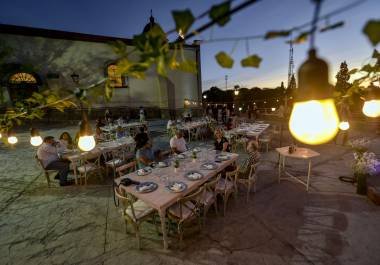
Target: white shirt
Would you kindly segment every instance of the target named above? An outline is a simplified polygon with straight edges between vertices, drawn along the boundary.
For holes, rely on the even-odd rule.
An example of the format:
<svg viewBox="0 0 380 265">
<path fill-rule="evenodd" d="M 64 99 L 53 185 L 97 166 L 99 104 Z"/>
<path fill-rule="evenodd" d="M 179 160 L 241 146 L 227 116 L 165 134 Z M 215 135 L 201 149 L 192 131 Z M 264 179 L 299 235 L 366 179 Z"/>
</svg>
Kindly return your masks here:
<svg viewBox="0 0 380 265">
<path fill-rule="evenodd" d="M 172 120 L 169 120 L 167 124 L 167 129 L 170 129 L 171 127 L 172 125 L 173 127 L 174 123 Z"/>
<path fill-rule="evenodd" d="M 175 136 L 170 139 L 170 147 L 172 148 L 176 148 L 177 151 L 182 153 L 183 152 L 187 151 L 187 148 L 185 139 L 183 137 L 179 138 L 176 137 L 178 136 Z"/>
<path fill-rule="evenodd" d="M 56 147 L 46 143 L 44 143 L 38 148 L 37 153 L 38 158 L 42 161 L 43 167 L 46 168 L 51 162 L 59 160 L 57 149 Z"/>
</svg>

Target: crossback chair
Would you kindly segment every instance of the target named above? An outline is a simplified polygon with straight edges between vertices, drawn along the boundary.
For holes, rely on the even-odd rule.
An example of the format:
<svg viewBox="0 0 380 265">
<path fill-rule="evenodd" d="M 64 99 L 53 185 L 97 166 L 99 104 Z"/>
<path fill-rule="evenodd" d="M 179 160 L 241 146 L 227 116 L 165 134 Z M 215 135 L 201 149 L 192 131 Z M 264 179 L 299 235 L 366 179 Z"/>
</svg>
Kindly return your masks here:
<svg viewBox="0 0 380 265">
<path fill-rule="evenodd" d="M 201 229 L 201 223 L 200 216 L 201 204 L 198 199 L 203 192 L 203 186 L 201 188 L 194 192 L 178 200 L 177 203 L 170 207 L 167 212 L 169 222 L 174 222 L 177 227 L 177 233 L 179 241 L 180 249 L 183 243 L 184 225 L 193 221 L 196 219 L 198 223 L 199 229 Z"/>
<path fill-rule="evenodd" d="M 157 231 L 158 233 L 158 229 L 156 221 L 156 211 L 150 207 L 144 202 L 135 198 L 131 194 L 124 192 L 120 187 L 114 187 L 114 191 L 118 199 L 121 203 L 123 208 L 122 212 L 122 216 L 125 222 L 126 229 L 126 233 L 128 233 L 128 224 L 132 225 L 134 230 L 137 242 L 138 249 L 141 249 L 140 229 L 140 225 L 145 221 L 152 218 Z"/>
<path fill-rule="evenodd" d="M 125 153 L 122 147 L 119 147 L 119 148 L 111 150 L 109 153 L 108 151 L 105 157 L 110 157 L 110 159 L 105 162 L 106 174 L 107 177 L 108 175 L 108 169 L 111 168 L 113 172 L 113 176 L 115 179 L 116 175 L 116 168 L 124 164 L 125 164 L 126 160 L 125 159 Z"/>
<path fill-rule="evenodd" d="M 203 224 L 205 224 L 205 221 L 207 213 L 213 204 L 215 211 L 216 215 L 218 213 L 217 200 L 217 195 L 215 191 L 217 183 L 218 183 L 221 177 L 221 174 L 219 174 L 214 178 L 207 182 L 203 185 L 204 189 L 202 194 L 200 195 L 199 199 L 202 206 L 203 220 Z"/>
<path fill-rule="evenodd" d="M 223 210 L 223 215 L 225 215 L 226 211 L 227 203 L 230 196 L 234 193 L 236 194 L 236 184 L 235 186 L 237 176 L 239 171 L 239 167 L 237 167 L 234 171 L 226 172 L 225 178 L 220 178 L 220 179 L 216 185 L 215 192 L 218 196 L 218 193 L 222 197 L 224 205 Z"/>
<path fill-rule="evenodd" d="M 80 178 L 80 184 L 82 184 L 82 178 L 84 178 L 84 184 L 87 185 L 88 176 L 91 174 L 96 175 L 98 175 L 101 181 L 103 181 L 102 168 L 100 165 L 100 157 L 102 156 L 98 153 L 93 153 L 89 152 L 81 156 L 77 170 L 79 172 Z"/>
<path fill-rule="evenodd" d="M 36 158 L 37 163 L 41 169 L 46 178 L 48 187 L 50 187 L 50 174 L 54 174 L 55 176 L 59 173 L 58 172 L 57 170 L 49 170 L 45 169 L 42 162 L 38 157 L 39 156 L 35 155 L 35 160 Z"/>
<path fill-rule="evenodd" d="M 244 185 L 247 189 L 247 195 L 246 199 L 248 203 L 251 188 L 253 184 L 253 189 L 255 193 L 256 191 L 256 185 L 258 178 L 257 172 L 257 168 L 259 164 L 259 162 L 256 163 L 252 164 L 250 167 L 248 175 L 248 178 L 239 178 L 239 174 L 238 177 L 236 179 L 236 184 L 235 182 L 236 188 L 238 184 L 240 184 Z"/>
</svg>

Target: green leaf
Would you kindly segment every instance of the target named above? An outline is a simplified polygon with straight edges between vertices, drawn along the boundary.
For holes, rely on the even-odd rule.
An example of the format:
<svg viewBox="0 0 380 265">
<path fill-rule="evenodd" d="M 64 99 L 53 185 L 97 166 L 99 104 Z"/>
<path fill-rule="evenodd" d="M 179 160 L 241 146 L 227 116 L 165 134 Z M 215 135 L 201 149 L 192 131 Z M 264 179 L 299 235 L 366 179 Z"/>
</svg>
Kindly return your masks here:
<svg viewBox="0 0 380 265">
<path fill-rule="evenodd" d="M 225 15 L 230 11 L 230 1 L 227 1 L 218 5 L 213 5 L 210 10 L 209 15 L 209 16 L 212 20 L 217 21 L 217 22 L 220 26 L 224 26 L 230 20 L 230 16 L 228 15 L 229 16 Z"/>
<path fill-rule="evenodd" d="M 308 32 L 303 32 L 298 35 L 294 40 L 293 38 L 293 43 L 298 44 L 305 43 L 303 42 L 307 41 L 309 34 L 310 36 L 310 31 L 306 31 Z"/>
<path fill-rule="evenodd" d="M 159 58 L 157 62 L 157 73 L 162 76 L 165 77 L 167 77 L 167 73 L 166 68 L 165 61 L 163 56 L 159 57 Z"/>
<path fill-rule="evenodd" d="M 244 67 L 253 67 L 257 68 L 259 67 L 262 60 L 258 55 L 251 55 L 241 60 L 241 66 Z"/>
<path fill-rule="evenodd" d="M 112 98 L 113 94 L 113 87 L 111 85 L 109 80 L 107 80 L 105 84 L 105 99 L 108 101 Z"/>
<path fill-rule="evenodd" d="M 372 72 L 374 67 L 369 64 L 367 64 L 363 66 L 360 70 L 361 71 L 368 72 L 368 73 Z"/>
<path fill-rule="evenodd" d="M 197 73 L 197 66 L 195 61 L 186 59 L 179 64 L 177 68 L 185 72 L 187 72 L 195 74 Z"/>
<path fill-rule="evenodd" d="M 348 72 L 348 75 L 352 75 L 358 72 L 360 70 L 356 68 L 354 68 L 352 69 Z"/>
<path fill-rule="evenodd" d="M 176 25 L 176 29 L 178 33 L 182 36 L 185 35 L 190 28 L 192 24 L 193 24 L 195 19 L 190 9 L 184 9 L 186 10 L 182 10 L 172 11 L 172 15 L 174 19 Z"/>
<path fill-rule="evenodd" d="M 234 60 L 226 53 L 222 51 L 223 52 L 219 52 L 215 57 L 219 65 L 224 68 L 232 68 L 234 63 Z"/>
<path fill-rule="evenodd" d="M 113 50 L 116 54 L 122 55 L 126 53 L 127 48 L 126 44 L 123 41 L 119 40 L 115 40 L 117 41 L 113 41 L 109 43 L 109 44 Z"/>
<path fill-rule="evenodd" d="M 290 31 L 268 31 L 265 35 L 264 39 L 266 40 L 275 38 L 280 37 L 286 37 L 290 35 Z"/>
<path fill-rule="evenodd" d="M 373 46 L 376 46 L 380 41 L 380 20 L 369 20 L 366 24 L 363 29 L 363 33 L 367 36 Z"/>
<path fill-rule="evenodd" d="M 344 25 L 344 21 L 340 21 L 331 25 L 326 26 L 320 29 L 320 32 L 324 32 L 335 29 L 341 27 L 345 26 Z"/>
</svg>

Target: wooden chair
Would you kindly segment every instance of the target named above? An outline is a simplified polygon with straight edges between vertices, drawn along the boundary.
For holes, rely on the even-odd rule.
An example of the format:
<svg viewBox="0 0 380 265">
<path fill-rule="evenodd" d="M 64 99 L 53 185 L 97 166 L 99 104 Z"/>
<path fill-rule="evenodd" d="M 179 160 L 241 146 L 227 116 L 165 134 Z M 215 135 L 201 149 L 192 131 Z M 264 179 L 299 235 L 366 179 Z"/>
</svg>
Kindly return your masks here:
<svg viewBox="0 0 380 265">
<path fill-rule="evenodd" d="M 213 204 L 214 206 L 215 211 L 216 215 L 218 213 L 217 202 L 217 193 L 215 192 L 216 186 L 219 181 L 221 177 L 221 174 L 218 174 L 217 177 L 205 183 L 203 186 L 204 189 L 203 192 L 198 199 L 202 206 L 203 220 L 203 224 L 205 224 L 205 221 L 207 213 Z"/>
<path fill-rule="evenodd" d="M 174 222 L 177 227 L 177 233 L 179 238 L 179 242 L 180 248 L 182 247 L 184 230 L 184 225 L 193 221 L 197 219 L 200 230 L 201 228 L 201 223 L 200 216 L 201 204 L 198 199 L 203 192 L 203 187 L 194 192 L 178 200 L 177 203 L 170 207 L 167 212 L 169 222 Z"/>
<path fill-rule="evenodd" d="M 85 185 L 87 185 L 87 181 L 89 174 L 94 174 L 98 175 L 102 182 L 103 178 L 102 172 L 102 168 L 100 165 L 100 156 L 102 156 L 98 153 L 93 153 L 89 152 L 81 156 L 77 170 L 79 172 L 80 180 L 80 184 L 82 184 L 82 178 L 86 179 L 85 180 Z"/>
<path fill-rule="evenodd" d="M 239 169 L 239 167 L 237 167 L 234 171 L 228 172 L 226 172 L 226 174 L 225 178 L 221 178 L 216 185 L 215 190 L 216 195 L 220 194 L 223 200 L 224 206 L 223 211 L 223 215 L 225 215 L 228 200 L 231 194 L 235 193 L 236 195 L 236 185 L 235 185 Z"/>
<path fill-rule="evenodd" d="M 45 169 L 42 162 L 38 157 L 39 156 L 35 155 L 35 160 L 36 158 L 37 163 L 43 172 L 44 176 L 45 175 L 47 182 L 48 187 L 50 187 L 50 174 L 54 174 L 54 178 L 58 173 L 58 171 L 56 170 L 49 170 Z"/>
<path fill-rule="evenodd" d="M 131 172 L 132 172 L 136 171 L 137 167 L 137 163 L 136 160 L 135 160 L 123 165 L 116 168 L 116 170 L 115 170 L 120 177 Z"/>
<path fill-rule="evenodd" d="M 235 186 L 237 187 L 239 183 L 240 184 L 244 185 L 247 189 L 247 197 L 246 199 L 248 203 L 251 188 L 253 184 L 254 193 L 255 191 L 256 193 L 256 184 L 258 179 L 257 172 L 257 168 L 259 164 L 259 162 L 256 163 L 251 165 L 249 171 L 248 178 L 239 178 L 239 174 L 238 177 L 236 179 Z M 235 190 L 238 191 L 237 189 Z"/>
<path fill-rule="evenodd" d="M 158 232 L 155 216 L 155 210 L 142 201 L 135 198 L 130 194 L 124 192 L 119 188 L 115 186 L 114 191 L 118 199 L 120 200 L 123 207 L 122 216 L 125 222 L 126 228 L 126 233 L 128 233 L 128 224 L 132 225 L 136 236 L 138 249 L 141 249 L 140 228 L 141 224 L 148 219 L 152 218 Z"/>
<path fill-rule="evenodd" d="M 126 163 L 125 154 L 124 150 L 120 147 L 109 152 L 105 155 L 105 157 L 110 156 L 110 158 L 109 160 L 105 162 L 106 174 L 107 177 L 108 175 L 108 169 L 111 168 L 113 172 L 113 177 L 116 178 L 116 168 Z"/>
<path fill-rule="evenodd" d="M 269 150 L 272 139 L 272 136 L 270 134 L 266 134 L 260 137 L 259 138 L 259 148 L 262 149 L 263 149 L 264 145 L 266 147 L 265 149 L 267 153 Z"/>
</svg>

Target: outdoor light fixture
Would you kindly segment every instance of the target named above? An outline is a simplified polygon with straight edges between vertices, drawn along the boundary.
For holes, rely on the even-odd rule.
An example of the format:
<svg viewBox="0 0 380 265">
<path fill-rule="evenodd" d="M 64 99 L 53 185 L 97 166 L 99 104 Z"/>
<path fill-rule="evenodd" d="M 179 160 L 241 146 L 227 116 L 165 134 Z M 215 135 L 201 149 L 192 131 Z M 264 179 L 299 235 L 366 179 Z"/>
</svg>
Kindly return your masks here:
<svg viewBox="0 0 380 265">
<path fill-rule="evenodd" d="M 79 82 L 79 75 L 74 72 L 70 75 L 72 79 L 72 81 L 76 84 L 80 83 Z"/>
<path fill-rule="evenodd" d="M 31 134 L 30 143 L 32 146 L 36 146 L 36 147 L 41 145 L 43 141 L 37 129 L 33 128 L 31 130 Z"/>
<path fill-rule="evenodd" d="M 203 98 L 206 99 L 207 99 L 207 95 L 203 95 Z"/>
<path fill-rule="evenodd" d="M 239 107 L 239 111 L 242 111 L 242 107 Z"/>
<path fill-rule="evenodd" d="M 191 104 L 190 100 L 186 99 L 185 98 L 184 103 L 186 106 L 187 106 Z"/>
<path fill-rule="evenodd" d="M 8 132 L 8 138 L 7 140 L 9 144 L 13 145 L 17 143 L 18 141 L 18 140 L 14 133 L 12 132 Z"/>
<path fill-rule="evenodd" d="M 276 111 L 276 108 L 271 108 L 271 109 L 273 112 Z"/>
<path fill-rule="evenodd" d="M 298 71 L 299 86 L 290 118 L 289 123 L 289 128 L 292 135 L 300 142 L 312 145 L 324 144 L 334 138 L 338 131 L 339 120 L 332 93 L 328 78 L 328 66 L 326 62 L 318 57 L 314 48 L 314 36 L 320 8 L 321 0 L 315 0 L 316 6 L 312 27 L 311 36 L 311 48 L 308 53 L 308 58 L 301 66 Z"/>
<path fill-rule="evenodd" d="M 2 134 L 0 132 L 0 140 L 2 138 Z"/>
<path fill-rule="evenodd" d="M 342 130 L 347 130 L 351 127 L 350 126 L 348 121 L 343 121 L 339 123 L 339 129 Z"/>
<path fill-rule="evenodd" d="M 83 116 L 82 121 L 80 127 L 80 136 L 78 142 L 78 147 L 83 151 L 90 151 L 95 148 L 96 144 L 95 139 L 89 124 L 87 116 L 83 111 Z"/>
<path fill-rule="evenodd" d="M 372 118 L 375 118 L 380 116 L 380 88 L 377 88 L 372 82 L 371 84 L 368 88 L 368 90 L 362 110 L 365 115 Z"/>
<path fill-rule="evenodd" d="M 239 95 L 239 87 L 240 89 L 239 85 L 235 85 L 234 88 L 234 95 L 237 96 Z"/>
</svg>

